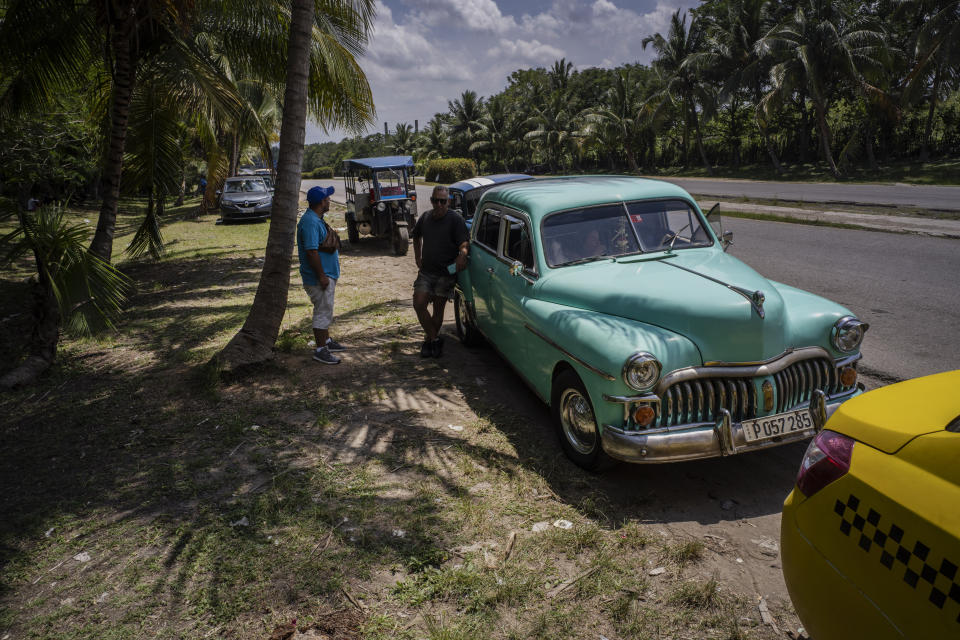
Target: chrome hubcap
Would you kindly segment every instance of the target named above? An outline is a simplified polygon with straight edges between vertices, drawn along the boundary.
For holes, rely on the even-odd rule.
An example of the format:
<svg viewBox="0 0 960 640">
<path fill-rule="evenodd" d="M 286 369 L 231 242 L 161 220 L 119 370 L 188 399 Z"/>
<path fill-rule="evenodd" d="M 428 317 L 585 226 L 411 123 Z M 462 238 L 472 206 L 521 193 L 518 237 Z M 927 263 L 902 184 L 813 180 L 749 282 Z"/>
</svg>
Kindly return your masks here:
<svg viewBox="0 0 960 640">
<path fill-rule="evenodd" d="M 576 389 L 566 389 L 561 396 L 560 405 L 560 420 L 564 435 L 570 445 L 578 452 L 586 455 L 591 453 L 595 450 L 597 443 L 597 434 L 596 421 L 588 399 Z"/>
</svg>

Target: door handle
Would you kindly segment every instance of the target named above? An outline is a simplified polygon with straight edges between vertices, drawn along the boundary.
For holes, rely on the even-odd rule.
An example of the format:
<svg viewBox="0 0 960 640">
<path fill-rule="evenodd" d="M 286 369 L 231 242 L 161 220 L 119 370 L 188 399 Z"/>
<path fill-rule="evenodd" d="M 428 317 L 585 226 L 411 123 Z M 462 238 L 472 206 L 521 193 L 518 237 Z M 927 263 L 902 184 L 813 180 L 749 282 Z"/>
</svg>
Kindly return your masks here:
<svg viewBox="0 0 960 640">
<path fill-rule="evenodd" d="M 488 273 L 492 275 L 494 273 L 494 269 L 492 267 L 488 267 L 486 270 Z"/>
</svg>

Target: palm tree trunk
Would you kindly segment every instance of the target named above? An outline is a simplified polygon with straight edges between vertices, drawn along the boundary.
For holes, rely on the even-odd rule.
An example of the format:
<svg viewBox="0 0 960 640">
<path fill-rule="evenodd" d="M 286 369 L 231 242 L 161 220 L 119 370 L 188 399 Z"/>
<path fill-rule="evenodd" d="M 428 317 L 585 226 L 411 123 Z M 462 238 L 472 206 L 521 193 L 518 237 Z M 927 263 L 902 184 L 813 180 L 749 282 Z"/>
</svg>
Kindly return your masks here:
<svg viewBox="0 0 960 640">
<path fill-rule="evenodd" d="M 840 173 L 832 156 L 830 145 L 830 136 L 829 127 L 826 120 L 826 109 L 824 104 L 814 103 L 821 142 L 821 146 L 824 157 L 827 162 L 833 177 L 840 178 Z"/>
<path fill-rule="evenodd" d="M 942 77 L 940 65 L 937 65 L 934 78 L 924 135 L 922 141 L 919 159 L 922 163 L 928 161 L 930 156 L 929 145 L 932 132 L 932 128 L 936 107 L 940 85 Z"/>
<path fill-rule="evenodd" d="M 103 197 L 96 230 L 90 245 L 90 252 L 107 262 L 111 261 L 114 235 L 118 206 L 122 163 L 131 97 L 134 89 L 136 73 L 136 58 L 131 48 L 131 37 L 136 17 L 132 14 L 117 21 L 112 32 L 111 46 L 115 62 L 111 111 L 111 123 L 110 142 L 101 179 L 101 189 Z"/>
<path fill-rule="evenodd" d="M 806 107 L 806 96 L 802 93 L 798 93 L 798 109 L 801 115 L 801 125 L 797 141 L 798 145 L 798 155 L 801 161 L 806 161 L 810 145 L 809 136 L 810 124 L 808 111 Z"/>
<path fill-rule="evenodd" d="M 242 328 L 217 357 L 225 369 L 232 370 L 272 358 L 273 350 L 286 309 L 290 279 L 290 270 L 297 219 L 300 173 L 302 165 L 307 105 L 311 32 L 314 19 L 314 0 L 293 0 L 292 5 L 287 67 L 287 82 L 285 91 L 278 166 L 278 179 L 267 243 L 265 259 L 260 281 L 251 310 Z"/>
<path fill-rule="evenodd" d="M 691 103 L 691 114 L 694 127 L 694 132 L 696 141 L 701 158 L 709 175 L 714 175 L 714 171 L 708 159 L 703 145 L 701 129 L 700 128 L 699 119 L 694 108 Z"/>
</svg>

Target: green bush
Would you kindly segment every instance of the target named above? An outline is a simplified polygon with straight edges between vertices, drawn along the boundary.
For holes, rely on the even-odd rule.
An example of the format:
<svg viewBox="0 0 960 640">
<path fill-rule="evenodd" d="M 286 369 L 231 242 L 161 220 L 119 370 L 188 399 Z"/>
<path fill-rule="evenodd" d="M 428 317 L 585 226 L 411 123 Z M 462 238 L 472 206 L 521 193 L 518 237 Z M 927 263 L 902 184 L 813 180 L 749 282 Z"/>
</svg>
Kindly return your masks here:
<svg viewBox="0 0 960 640">
<path fill-rule="evenodd" d="M 303 172 L 302 177 L 306 179 L 329 179 L 334 177 L 334 172 L 332 167 L 326 166 L 318 167 L 310 171 Z"/>
<path fill-rule="evenodd" d="M 466 158 L 451 158 L 447 159 L 439 159 L 431 160 L 427 166 L 425 173 L 426 180 L 443 184 L 448 184 L 477 175 L 477 167 L 473 160 Z"/>
</svg>

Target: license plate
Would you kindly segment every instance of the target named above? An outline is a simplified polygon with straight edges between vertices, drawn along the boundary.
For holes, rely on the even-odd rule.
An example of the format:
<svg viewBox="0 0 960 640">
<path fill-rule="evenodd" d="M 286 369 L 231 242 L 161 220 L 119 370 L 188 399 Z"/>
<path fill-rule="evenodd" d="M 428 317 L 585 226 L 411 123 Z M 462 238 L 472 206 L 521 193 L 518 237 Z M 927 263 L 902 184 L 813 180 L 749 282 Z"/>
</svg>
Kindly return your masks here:
<svg viewBox="0 0 960 640">
<path fill-rule="evenodd" d="M 744 420 L 741 425 L 745 439 L 749 442 L 753 442 L 813 429 L 812 419 L 807 409 L 801 409 L 793 411 L 774 415 L 752 420 Z"/>
</svg>

